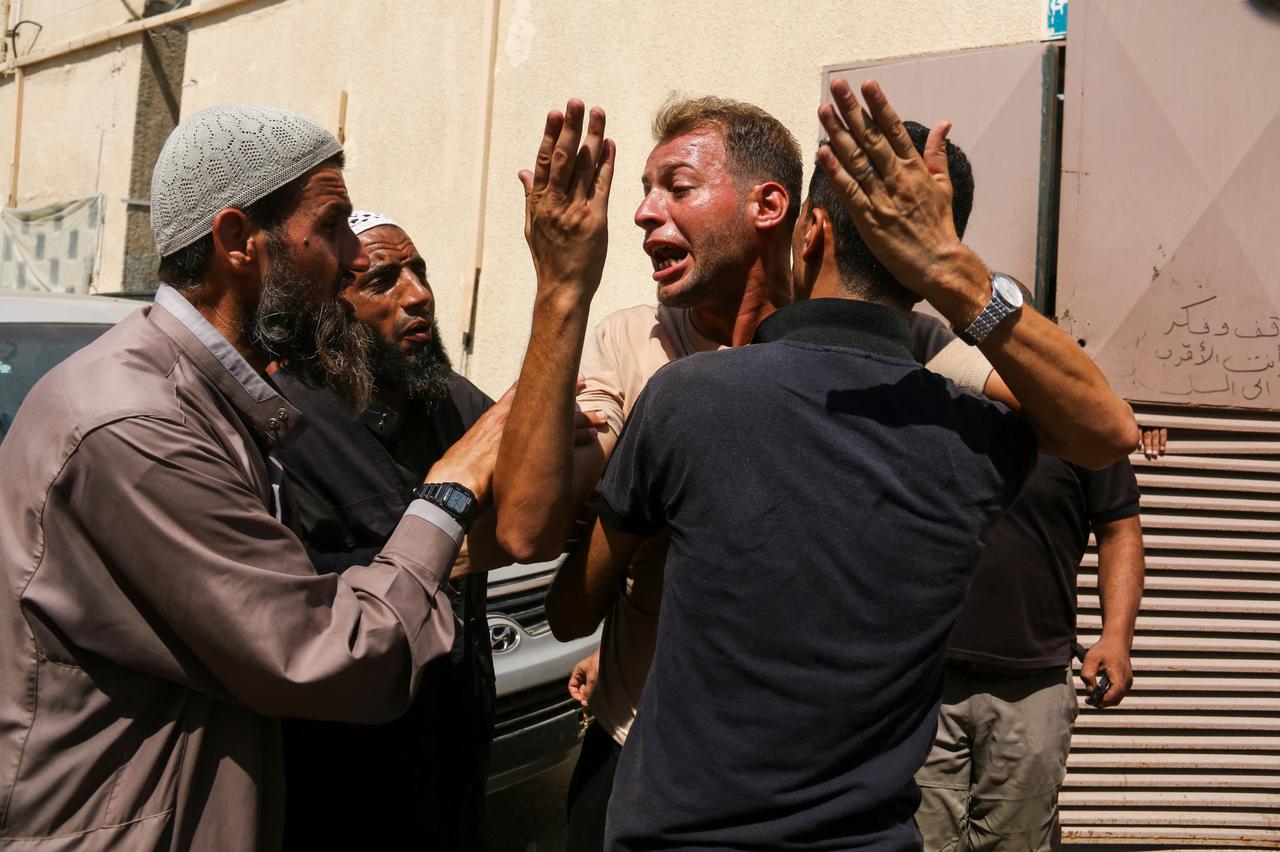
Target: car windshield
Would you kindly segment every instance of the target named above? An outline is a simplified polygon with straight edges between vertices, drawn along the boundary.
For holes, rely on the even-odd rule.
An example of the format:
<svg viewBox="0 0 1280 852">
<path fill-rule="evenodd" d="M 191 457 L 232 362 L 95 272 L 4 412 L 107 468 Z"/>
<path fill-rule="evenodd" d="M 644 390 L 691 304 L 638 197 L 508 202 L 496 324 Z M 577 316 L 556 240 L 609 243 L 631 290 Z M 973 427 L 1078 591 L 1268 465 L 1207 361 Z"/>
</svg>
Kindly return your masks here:
<svg viewBox="0 0 1280 852">
<path fill-rule="evenodd" d="M 74 352 L 95 339 L 110 328 L 111 324 L 65 323 L 0 323 L 0 439 L 7 433 L 22 402 L 35 383 L 49 370 Z"/>
</svg>

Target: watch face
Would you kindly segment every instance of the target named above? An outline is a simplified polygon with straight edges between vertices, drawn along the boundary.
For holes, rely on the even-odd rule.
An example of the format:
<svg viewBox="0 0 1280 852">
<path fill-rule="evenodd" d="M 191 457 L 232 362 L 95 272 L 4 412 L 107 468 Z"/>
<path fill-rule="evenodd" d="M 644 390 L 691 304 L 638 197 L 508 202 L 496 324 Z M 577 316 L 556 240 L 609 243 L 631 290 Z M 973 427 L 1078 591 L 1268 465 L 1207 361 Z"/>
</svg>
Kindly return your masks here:
<svg viewBox="0 0 1280 852">
<path fill-rule="evenodd" d="M 1004 301 L 1012 307 L 1017 308 L 1022 306 L 1024 301 L 1023 291 L 1014 280 L 1003 274 L 995 273 L 992 277 L 992 283 L 993 289 L 1000 297 Z"/>
<path fill-rule="evenodd" d="M 460 491 L 453 489 L 449 489 L 444 496 L 448 508 L 456 514 L 464 514 L 469 507 L 470 502 L 466 496 Z"/>
</svg>

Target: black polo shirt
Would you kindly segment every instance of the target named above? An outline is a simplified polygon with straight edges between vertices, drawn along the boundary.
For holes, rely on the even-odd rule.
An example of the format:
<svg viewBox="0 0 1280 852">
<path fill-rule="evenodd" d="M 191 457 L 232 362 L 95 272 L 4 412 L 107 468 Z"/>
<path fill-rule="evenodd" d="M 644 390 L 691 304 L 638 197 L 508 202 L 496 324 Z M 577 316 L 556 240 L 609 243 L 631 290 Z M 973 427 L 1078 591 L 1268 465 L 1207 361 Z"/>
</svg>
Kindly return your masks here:
<svg viewBox="0 0 1280 852">
<path fill-rule="evenodd" d="M 906 317 L 884 307 L 846 300 L 818 300 L 787 307 L 761 325 L 755 346 L 689 356 L 658 371 L 641 395 L 600 487 L 603 519 L 619 528 L 646 535 L 668 525 L 672 535 L 654 663 L 616 775 L 608 816 L 609 848 L 919 849 L 920 839 L 912 818 L 919 797 L 912 778 L 933 740 L 946 639 L 961 605 L 982 533 L 1014 497 L 1034 459 L 1034 439 L 1023 421 L 996 405 L 962 393 L 912 360 Z"/>
</svg>

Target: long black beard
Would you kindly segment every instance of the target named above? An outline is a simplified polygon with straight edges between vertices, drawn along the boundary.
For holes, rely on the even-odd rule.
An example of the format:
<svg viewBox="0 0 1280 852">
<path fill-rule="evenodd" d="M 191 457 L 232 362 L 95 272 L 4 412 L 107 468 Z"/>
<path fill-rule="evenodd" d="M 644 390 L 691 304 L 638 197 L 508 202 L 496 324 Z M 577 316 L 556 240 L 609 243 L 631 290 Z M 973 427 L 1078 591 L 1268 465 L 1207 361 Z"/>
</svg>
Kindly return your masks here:
<svg viewBox="0 0 1280 852">
<path fill-rule="evenodd" d="M 380 387 L 392 388 L 402 391 L 408 398 L 424 402 L 431 408 L 448 394 L 452 387 L 452 366 L 451 361 L 441 341 L 437 323 L 433 319 L 431 329 L 431 340 L 414 355 L 405 355 L 398 345 L 386 343 L 373 334 L 368 337 L 368 355 L 375 383 Z"/>
<path fill-rule="evenodd" d="M 356 411 L 364 411 L 371 399 L 374 381 L 369 356 L 370 331 L 345 311 L 336 297 L 318 300 L 306 294 L 314 292 L 316 285 L 297 276 L 287 245 L 269 233 L 270 264 L 255 311 L 243 319 L 241 334 L 257 350 L 286 366 L 310 385 L 330 388 Z"/>
</svg>

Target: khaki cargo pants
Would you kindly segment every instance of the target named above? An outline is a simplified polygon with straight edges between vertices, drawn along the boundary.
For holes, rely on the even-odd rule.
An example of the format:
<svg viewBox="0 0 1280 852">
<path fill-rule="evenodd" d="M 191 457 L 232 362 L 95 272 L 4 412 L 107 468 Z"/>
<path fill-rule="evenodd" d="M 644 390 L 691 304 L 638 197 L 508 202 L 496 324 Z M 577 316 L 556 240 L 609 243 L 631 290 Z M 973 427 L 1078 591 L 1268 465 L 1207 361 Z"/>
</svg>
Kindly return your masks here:
<svg viewBox="0 0 1280 852">
<path fill-rule="evenodd" d="M 923 795 L 916 817 L 926 852 L 973 852 L 977 850 L 1053 850 L 1060 845 L 1057 806 L 1058 792 L 1064 780 L 1072 730 L 1078 708 L 1069 668 L 1023 674 L 986 674 L 948 665 L 935 742 L 926 761 L 915 777 Z"/>
</svg>

